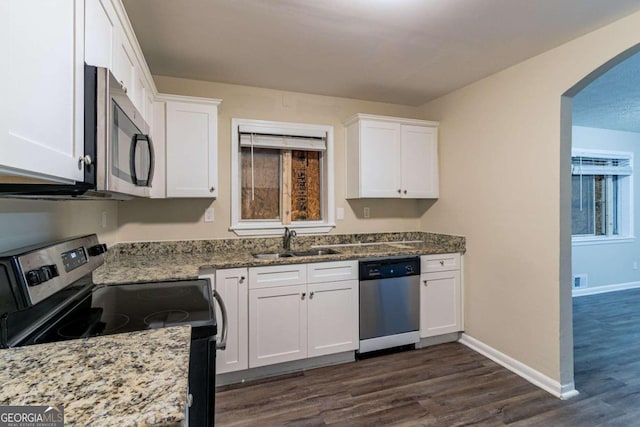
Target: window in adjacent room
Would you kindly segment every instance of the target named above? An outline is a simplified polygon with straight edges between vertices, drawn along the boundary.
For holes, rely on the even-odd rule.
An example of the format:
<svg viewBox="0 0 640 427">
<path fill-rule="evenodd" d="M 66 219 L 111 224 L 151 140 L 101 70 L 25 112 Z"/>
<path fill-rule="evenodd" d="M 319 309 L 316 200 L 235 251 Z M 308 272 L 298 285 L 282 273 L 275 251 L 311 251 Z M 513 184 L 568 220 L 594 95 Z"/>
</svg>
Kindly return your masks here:
<svg viewBox="0 0 640 427">
<path fill-rule="evenodd" d="M 232 124 L 232 230 L 241 235 L 252 235 L 279 234 L 286 225 L 301 233 L 310 232 L 328 232 L 334 225 L 333 211 L 332 146 L 333 131 L 331 126 L 312 125 L 233 119 Z"/>
<path fill-rule="evenodd" d="M 594 242 L 627 237 L 632 237 L 632 230 L 631 213 L 632 209 L 631 190 L 631 178 L 633 171 L 633 153 L 608 152 L 600 151 L 582 151 L 572 153 L 572 233 L 574 242 L 587 241 Z"/>
</svg>

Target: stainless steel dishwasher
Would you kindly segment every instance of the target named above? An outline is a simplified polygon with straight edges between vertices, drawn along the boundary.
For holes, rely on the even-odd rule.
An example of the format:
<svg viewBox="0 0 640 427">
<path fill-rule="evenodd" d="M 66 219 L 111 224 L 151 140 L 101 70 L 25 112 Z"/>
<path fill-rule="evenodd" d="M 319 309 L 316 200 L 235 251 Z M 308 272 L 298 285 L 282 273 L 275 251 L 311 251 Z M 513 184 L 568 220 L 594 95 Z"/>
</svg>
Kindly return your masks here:
<svg viewBox="0 0 640 427">
<path fill-rule="evenodd" d="M 419 306 L 419 287 L 420 261 L 418 256 L 409 258 L 391 258 L 361 261 L 359 265 L 359 329 L 359 352 L 363 353 L 420 342 L 419 325 L 420 321 Z"/>
</svg>

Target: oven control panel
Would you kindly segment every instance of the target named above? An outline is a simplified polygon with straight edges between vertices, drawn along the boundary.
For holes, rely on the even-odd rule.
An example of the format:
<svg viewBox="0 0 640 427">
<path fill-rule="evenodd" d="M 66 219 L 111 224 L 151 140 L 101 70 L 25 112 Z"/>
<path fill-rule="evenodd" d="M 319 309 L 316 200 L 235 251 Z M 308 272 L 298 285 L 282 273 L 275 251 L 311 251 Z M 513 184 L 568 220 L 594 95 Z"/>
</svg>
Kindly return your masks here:
<svg viewBox="0 0 640 427">
<path fill-rule="evenodd" d="M 20 285 L 20 292 L 22 296 L 19 304 L 29 306 L 34 305 L 84 277 L 103 264 L 107 249 L 105 245 L 99 243 L 97 236 L 93 234 L 28 248 L 23 252 L 9 256 L 17 265 L 17 274 Z"/>
<path fill-rule="evenodd" d="M 84 247 L 81 247 L 65 252 L 61 254 L 62 261 L 66 272 L 69 272 L 79 267 L 87 262 L 87 256 Z"/>
</svg>

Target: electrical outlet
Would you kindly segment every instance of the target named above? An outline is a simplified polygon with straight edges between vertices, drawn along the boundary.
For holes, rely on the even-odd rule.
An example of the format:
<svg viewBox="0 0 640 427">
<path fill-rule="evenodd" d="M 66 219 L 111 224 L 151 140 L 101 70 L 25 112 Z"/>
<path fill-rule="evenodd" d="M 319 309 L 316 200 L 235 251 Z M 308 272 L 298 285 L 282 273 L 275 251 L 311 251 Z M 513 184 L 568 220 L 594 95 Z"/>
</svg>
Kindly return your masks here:
<svg viewBox="0 0 640 427">
<path fill-rule="evenodd" d="M 344 208 L 340 207 L 339 206 L 336 210 L 336 219 L 339 220 L 343 220 L 344 218 Z"/>
<path fill-rule="evenodd" d="M 213 222 L 214 220 L 214 208 L 212 207 L 210 207 L 205 210 L 204 221 L 205 222 Z"/>
<path fill-rule="evenodd" d="M 364 207 L 363 212 L 364 218 L 370 218 L 370 208 L 368 207 Z"/>
<path fill-rule="evenodd" d="M 107 211 L 102 211 L 101 218 L 101 224 L 102 228 L 107 228 L 108 220 L 108 218 Z"/>
</svg>

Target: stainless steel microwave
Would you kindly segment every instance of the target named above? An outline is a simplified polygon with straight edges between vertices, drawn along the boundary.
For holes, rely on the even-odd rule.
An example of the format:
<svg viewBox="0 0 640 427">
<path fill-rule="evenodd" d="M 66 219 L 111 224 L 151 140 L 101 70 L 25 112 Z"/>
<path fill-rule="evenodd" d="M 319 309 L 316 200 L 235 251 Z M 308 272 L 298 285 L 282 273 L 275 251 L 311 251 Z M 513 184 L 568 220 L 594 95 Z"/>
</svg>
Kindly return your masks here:
<svg viewBox="0 0 640 427">
<path fill-rule="evenodd" d="M 56 199 L 61 198 L 108 198 L 124 200 L 134 197 L 149 197 L 152 182 L 154 165 L 154 152 L 148 126 L 143 117 L 127 96 L 126 90 L 107 68 L 85 65 L 84 98 L 84 155 L 82 159 L 84 166 L 84 174 L 83 181 L 72 184 L 63 184 L 45 181 L 0 183 L 0 196 L 7 197 Z"/>
<path fill-rule="evenodd" d="M 85 116 L 93 116 L 89 106 L 95 104 L 95 126 L 90 125 L 91 117 L 85 117 L 86 126 L 90 131 L 94 127 L 96 131 L 85 134 L 85 148 L 95 147 L 96 180 L 95 185 L 97 191 L 143 197 L 149 197 L 154 167 L 154 153 L 153 146 L 149 133 L 149 127 L 139 112 L 128 97 L 125 88 L 120 84 L 109 70 L 105 68 L 88 66 L 84 78 L 93 80 L 93 74 L 95 70 L 95 90 L 85 85 Z M 89 140 L 94 137 L 94 144 Z"/>
</svg>

